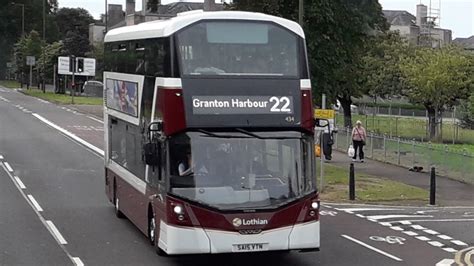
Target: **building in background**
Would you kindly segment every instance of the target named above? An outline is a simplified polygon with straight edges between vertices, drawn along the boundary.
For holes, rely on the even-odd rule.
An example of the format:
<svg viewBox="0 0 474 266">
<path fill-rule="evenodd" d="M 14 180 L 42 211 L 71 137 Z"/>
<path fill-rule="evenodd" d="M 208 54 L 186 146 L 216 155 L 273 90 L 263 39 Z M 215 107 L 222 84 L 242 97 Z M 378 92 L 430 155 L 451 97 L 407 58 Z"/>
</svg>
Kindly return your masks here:
<svg viewBox="0 0 474 266">
<path fill-rule="evenodd" d="M 452 41 L 452 31 L 448 29 L 439 28 L 440 10 L 421 4 L 417 5 L 417 6 L 417 14 L 415 16 L 407 11 L 389 10 L 384 10 L 383 12 L 390 26 L 390 30 L 398 31 L 402 37 L 412 44 L 415 45 L 437 47 L 442 47 L 451 43 Z"/>
<path fill-rule="evenodd" d="M 121 27 L 134 25 L 155 20 L 163 20 L 175 17 L 178 13 L 195 10 L 214 11 L 223 10 L 223 3 L 217 3 L 213 0 L 206 0 L 202 3 L 179 1 L 165 5 L 159 5 L 157 12 L 151 12 L 147 7 L 148 0 L 142 0 L 142 11 L 135 11 L 135 0 L 125 0 L 125 11 L 123 11 L 123 6 L 116 4 L 108 4 L 108 11 L 107 30 L 109 30 Z M 105 35 L 106 25 L 105 15 L 101 15 L 101 19 L 89 25 L 89 39 L 91 44 L 102 43 Z"/>
<path fill-rule="evenodd" d="M 466 38 L 458 38 L 454 39 L 453 43 L 457 44 L 461 46 L 465 49 L 474 52 L 474 34 L 473 36 Z"/>
</svg>

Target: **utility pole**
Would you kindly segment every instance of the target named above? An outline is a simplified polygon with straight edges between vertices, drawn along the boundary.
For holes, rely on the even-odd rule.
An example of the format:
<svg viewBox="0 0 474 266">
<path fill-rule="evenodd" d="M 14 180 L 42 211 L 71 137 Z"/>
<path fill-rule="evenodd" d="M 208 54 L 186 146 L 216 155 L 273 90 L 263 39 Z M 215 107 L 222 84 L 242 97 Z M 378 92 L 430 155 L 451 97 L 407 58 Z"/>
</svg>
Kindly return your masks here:
<svg viewBox="0 0 474 266">
<path fill-rule="evenodd" d="M 108 31 L 108 4 L 107 0 L 105 0 L 105 33 L 109 32 Z"/>
<path fill-rule="evenodd" d="M 299 23 L 301 27 L 303 26 L 304 10 L 304 0 L 299 0 Z"/>
<path fill-rule="evenodd" d="M 42 52 L 43 64 L 42 62 L 41 76 L 42 88 L 44 94 L 45 92 L 45 61 L 44 48 L 43 46 Z M 42 0 L 43 4 L 43 43 L 45 46 L 46 42 L 45 38 L 46 24 L 46 1 L 48 0 Z"/>
<path fill-rule="evenodd" d="M 16 5 L 21 6 L 22 10 L 22 36 L 21 34 L 22 38 L 25 34 L 25 18 L 24 13 L 25 5 L 21 3 L 12 2 L 12 5 Z"/>
</svg>

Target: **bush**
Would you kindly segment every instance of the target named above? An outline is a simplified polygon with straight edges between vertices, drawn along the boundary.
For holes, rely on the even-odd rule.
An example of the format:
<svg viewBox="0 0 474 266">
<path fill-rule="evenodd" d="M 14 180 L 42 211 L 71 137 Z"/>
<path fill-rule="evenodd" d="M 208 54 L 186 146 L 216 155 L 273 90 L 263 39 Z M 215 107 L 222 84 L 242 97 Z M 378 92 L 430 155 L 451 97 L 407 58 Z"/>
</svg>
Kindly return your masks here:
<svg viewBox="0 0 474 266">
<path fill-rule="evenodd" d="M 459 109 L 459 114 L 458 118 L 460 119 L 462 128 L 474 129 L 474 94 L 472 94 L 470 98 L 461 102 Z"/>
</svg>

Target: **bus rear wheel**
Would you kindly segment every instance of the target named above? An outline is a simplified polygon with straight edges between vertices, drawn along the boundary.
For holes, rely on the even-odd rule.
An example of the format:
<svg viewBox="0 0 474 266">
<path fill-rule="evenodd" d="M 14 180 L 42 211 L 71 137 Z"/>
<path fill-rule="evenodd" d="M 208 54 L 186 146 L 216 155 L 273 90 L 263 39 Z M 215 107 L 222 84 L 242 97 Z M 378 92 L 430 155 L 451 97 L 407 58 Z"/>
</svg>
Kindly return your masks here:
<svg viewBox="0 0 474 266">
<path fill-rule="evenodd" d="M 148 233 L 149 241 L 152 246 L 156 245 L 156 221 L 154 213 L 153 212 L 150 216 L 148 226 Z"/>
</svg>

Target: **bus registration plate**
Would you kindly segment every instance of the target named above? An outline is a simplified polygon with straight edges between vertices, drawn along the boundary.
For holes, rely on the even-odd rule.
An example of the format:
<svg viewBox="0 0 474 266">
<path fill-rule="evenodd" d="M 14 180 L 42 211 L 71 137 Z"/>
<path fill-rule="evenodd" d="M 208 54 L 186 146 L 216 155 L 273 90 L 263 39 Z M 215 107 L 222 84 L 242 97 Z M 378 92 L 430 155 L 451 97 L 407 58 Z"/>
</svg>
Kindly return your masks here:
<svg viewBox="0 0 474 266">
<path fill-rule="evenodd" d="M 233 252 L 250 252 L 263 251 L 267 251 L 268 249 L 268 243 L 252 243 L 250 244 L 234 244 L 233 247 Z"/>
</svg>

